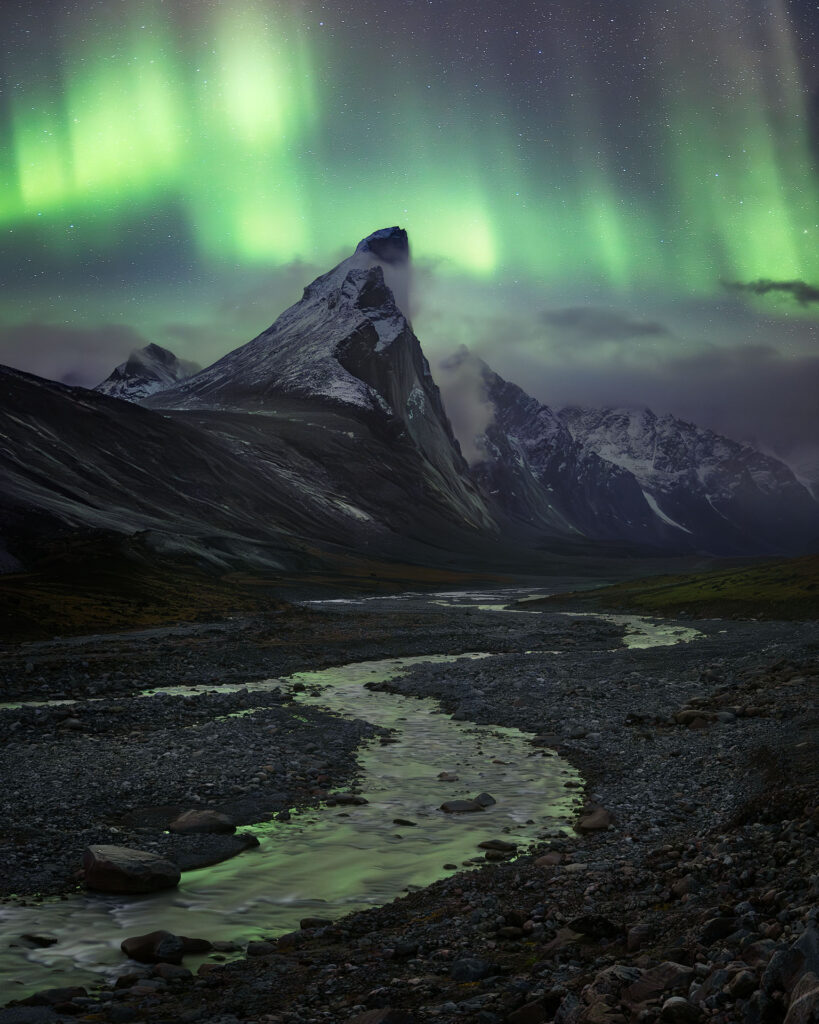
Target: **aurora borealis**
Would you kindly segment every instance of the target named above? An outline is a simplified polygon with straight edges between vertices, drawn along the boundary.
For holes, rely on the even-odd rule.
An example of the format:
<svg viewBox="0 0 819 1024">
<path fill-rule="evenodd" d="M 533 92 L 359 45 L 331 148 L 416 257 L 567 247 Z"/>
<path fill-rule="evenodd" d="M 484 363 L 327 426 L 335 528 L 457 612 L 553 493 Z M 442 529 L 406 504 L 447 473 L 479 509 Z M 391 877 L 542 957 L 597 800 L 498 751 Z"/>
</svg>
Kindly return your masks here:
<svg viewBox="0 0 819 1024">
<path fill-rule="evenodd" d="M 397 223 L 407 227 L 430 297 L 418 296 L 418 334 L 435 351 L 468 340 L 492 358 L 491 324 L 504 357 L 552 366 L 573 335 L 557 331 L 548 309 L 600 308 L 665 325 L 657 336 L 694 355 L 706 347 L 772 347 L 784 360 L 815 357 L 816 302 L 799 303 L 788 290 L 725 289 L 758 281 L 819 283 L 819 210 L 817 126 L 819 11 L 806 0 L 698 0 L 668 8 L 655 2 L 524 2 L 436 0 L 311 4 L 294 0 L 52 0 L 48 3 L 8 0 L 1 11 L 0 200 L 4 289 L 0 305 L 0 360 L 92 383 L 122 356 L 126 339 L 155 341 L 204 363 L 266 326 L 310 279 L 377 227 Z M 615 330 L 605 349 L 593 338 L 594 366 L 604 370 L 607 358 L 645 362 L 645 333 L 619 339 Z M 462 337 L 476 309 L 483 325 L 481 338 Z"/>
</svg>

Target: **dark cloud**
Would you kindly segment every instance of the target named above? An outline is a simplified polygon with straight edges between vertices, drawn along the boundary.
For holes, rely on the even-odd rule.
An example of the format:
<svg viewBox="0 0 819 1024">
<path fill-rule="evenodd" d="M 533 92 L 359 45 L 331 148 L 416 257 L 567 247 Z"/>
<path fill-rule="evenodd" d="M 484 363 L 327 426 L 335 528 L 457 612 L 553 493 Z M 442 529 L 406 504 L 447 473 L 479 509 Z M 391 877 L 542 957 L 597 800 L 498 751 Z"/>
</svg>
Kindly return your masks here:
<svg viewBox="0 0 819 1024">
<path fill-rule="evenodd" d="M 148 342 L 139 332 L 127 325 L 104 325 L 85 328 L 30 322 L 18 325 L 0 327 L 0 351 L 6 364 L 40 376 L 69 384 L 92 387 L 101 381 L 134 350 L 145 346 Z"/>
<path fill-rule="evenodd" d="M 670 332 L 662 323 L 637 319 L 622 311 L 595 307 L 571 307 L 554 310 L 548 310 L 542 313 L 541 318 L 544 323 L 588 340 L 622 340 L 638 337 L 668 337 Z"/>
<path fill-rule="evenodd" d="M 819 287 L 800 280 L 782 281 L 776 281 L 768 279 L 761 279 L 751 282 L 722 282 L 724 288 L 733 291 L 747 292 L 763 296 L 773 292 L 791 295 L 800 305 L 807 305 L 819 302 Z"/>
</svg>

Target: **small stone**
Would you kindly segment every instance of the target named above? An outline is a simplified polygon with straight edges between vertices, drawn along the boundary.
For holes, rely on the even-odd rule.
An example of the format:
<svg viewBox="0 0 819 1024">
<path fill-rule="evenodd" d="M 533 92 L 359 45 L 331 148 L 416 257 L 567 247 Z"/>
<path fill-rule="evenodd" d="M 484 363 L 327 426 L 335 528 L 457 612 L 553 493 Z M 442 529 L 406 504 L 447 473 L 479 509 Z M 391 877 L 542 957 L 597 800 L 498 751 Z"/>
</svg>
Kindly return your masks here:
<svg viewBox="0 0 819 1024">
<path fill-rule="evenodd" d="M 488 976 L 492 969 L 489 963 L 481 959 L 474 957 L 467 957 L 456 960 L 452 964 L 450 970 L 450 975 L 455 981 L 462 982 L 472 982 L 480 980 Z"/>
<path fill-rule="evenodd" d="M 277 944 L 266 941 L 252 941 L 247 944 L 246 953 L 246 957 L 258 957 L 267 956 L 277 951 Z"/>
<path fill-rule="evenodd" d="M 318 917 L 306 917 L 300 920 L 300 928 L 303 930 L 317 929 L 327 927 L 331 925 L 332 921 L 329 919 Z"/>
<path fill-rule="evenodd" d="M 175 819 L 168 827 L 171 832 L 181 834 L 232 834 L 236 829 L 235 823 L 227 816 L 219 812 L 205 809 L 201 810 L 192 809 L 185 812 Z"/>
</svg>

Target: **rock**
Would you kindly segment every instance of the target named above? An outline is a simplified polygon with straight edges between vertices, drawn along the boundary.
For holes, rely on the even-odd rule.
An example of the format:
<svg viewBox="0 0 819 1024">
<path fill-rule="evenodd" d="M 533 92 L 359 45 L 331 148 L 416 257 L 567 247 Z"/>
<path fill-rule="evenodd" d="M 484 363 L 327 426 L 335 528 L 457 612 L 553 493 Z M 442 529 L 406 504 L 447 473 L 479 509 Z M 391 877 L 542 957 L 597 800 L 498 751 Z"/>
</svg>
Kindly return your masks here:
<svg viewBox="0 0 819 1024">
<path fill-rule="evenodd" d="M 564 858 L 563 854 L 553 851 L 554 852 L 549 852 L 537 858 L 534 863 L 538 867 L 548 867 L 560 865 L 563 862 Z"/>
<path fill-rule="evenodd" d="M 30 933 L 26 933 L 20 937 L 23 942 L 33 948 L 46 948 L 54 945 L 58 943 L 58 938 L 51 935 Z"/>
<path fill-rule="evenodd" d="M 158 855 L 125 847 L 106 845 L 94 845 L 86 848 L 83 859 L 83 866 L 85 883 L 88 888 L 99 891 L 128 894 L 135 893 L 147 893 L 175 887 L 180 879 L 181 873 L 175 864 Z"/>
<path fill-rule="evenodd" d="M 437 777 L 439 781 L 454 782 L 459 780 L 459 776 L 454 772 L 444 771 L 439 773 Z"/>
<path fill-rule="evenodd" d="M 710 945 L 715 942 L 726 937 L 736 930 L 739 925 L 737 919 L 733 917 L 715 917 L 706 922 L 699 936 L 699 942 L 704 945 Z"/>
<path fill-rule="evenodd" d="M 386 1007 L 368 1011 L 355 1017 L 350 1020 L 349 1024 L 416 1024 L 416 1017 L 407 1011 Z"/>
<path fill-rule="evenodd" d="M 568 928 L 585 936 L 598 939 L 603 938 L 613 938 L 623 931 L 622 927 L 600 915 L 588 914 L 576 917 L 567 923 Z"/>
<path fill-rule="evenodd" d="M 270 955 L 277 951 L 277 944 L 269 941 L 250 941 L 246 948 L 246 957 L 260 957 Z"/>
<path fill-rule="evenodd" d="M 648 942 L 651 936 L 652 930 L 649 924 L 641 923 L 630 928 L 627 933 L 627 952 L 636 952 Z"/>
<path fill-rule="evenodd" d="M 300 920 L 300 928 L 303 930 L 309 930 L 327 927 L 332 925 L 332 920 L 319 917 L 306 917 Z"/>
<path fill-rule="evenodd" d="M 543 1004 L 539 1001 L 534 1001 L 524 1005 L 510 1014 L 506 1019 L 509 1024 L 541 1024 L 547 1020 L 547 1013 Z"/>
<path fill-rule="evenodd" d="M 211 810 L 204 809 L 200 810 L 192 809 L 185 812 L 175 819 L 168 827 L 169 831 L 181 834 L 230 834 L 235 832 L 236 825 L 227 815 Z"/>
<path fill-rule="evenodd" d="M 777 990 L 788 991 L 793 986 L 804 967 L 805 957 L 800 949 L 792 947 L 791 948 L 777 951 L 771 958 L 762 976 L 760 988 L 768 995 Z"/>
<path fill-rule="evenodd" d="M 517 849 L 517 844 L 506 841 L 494 839 L 485 841 L 479 843 L 478 847 L 482 849 L 495 851 L 503 853 L 514 853 Z"/>
<path fill-rule="evenodd" d="M 640 1003 L 656 999 L 666 993 L 687 990 L 694 977 L 695 972 L 692 968 L 673 962 L 667 961 L 649 970 L 644 971 L 640 978 L 623 991 L 622 995 L 624 999 L 631 1003 Z"/>
<path fill-rule="evenodd" d="M 184 954 L 206 953 L 213 947 L 208 940 L 187 938 L 161 929 L 146 934 L 127 938 L 121 944 L 121 949 L 126 956 L 141 963 L 161 963 L 180 964 Z"/>
<path fill-rule="evenodd" d="M 26 1007 L 20 1006 L 12 1008 L 0 1009 L 0 1024 L 56 1024 L 58 1019 L 51 1007 L 41 1006 Z"/>
<path fill-rule="evenodd" d="M 401 827 L 416 827 L 418 823 L 407 819 L 398 818 L 393 819 L 393 824 L 397 825 Z"/>
<path fill-rule="evenodd" d="M 593 807 L 579 818 L 574 827 L 577 832 L 581 833 L 586 833 L 608 829 L 612 821 L 611 816 L 608 811 L 601 807 Z"/>
<path fill-rule="evenodd" d="M 472 982 L 480 980 L 488 976 L 492 969 L 491 965 L 487 962 L 481 959 L 474 957 L 466 957 L 453 962 L 450 969 L 450 975 L 455 981 L 462 982 Z"/>
<path fill-rule="evenodd" d="M 727 991 L 733 1000 L 744 999 L 751 995 L 758 988 L 757 978 L 753 972 L 746 970 L 741 970 L 733 977 L 727 986 Z"/>
<path fill-rule="evenodd" d="M 702 1010 L 683 997 L 675 996 L 666 1000 L 663 1004 L 660 1019 L 665 1024 L 696 1024 L 703 1016 Z"/>
<path fill-rule="evenodd" d="M 483 805 L 474 800 L 455 800 L 444 802 L 440 807 L 441 810 L 449 814 L 479 812 L 485 809 Z"/>
<path fill-rule="evenodd" d="M 87 989 L 80 987 L 59 987 L 40 991 L 20 1001 L 20 1005 L 29 1007 L 48 1006 L 52 1007 L 70 1003 L 76 998 L 82 998 L 87 996 Z"/>
<path fill-rule="evenodd" d="M 795 987 L 792 993 L 788 1010 L 784 1024 L 816 1024 L 819 1020 L 819 977 L 811 972 L 806 972 Z"/>
<path fill-rule="evenodd" d="M 483 807 L 495 805 L 497 801 L 489 794 L 485 792 L 481 792 L 474 800 Z"/>
<path fill-rule="evenodd" d="M 189 969 L 182 966 L 164 962 L 162 962 L 155 965 L 152 972 L 153 976 L 166 980 L 174 980 L 185 979 L 193 977 L 192 973 Z"/>
</svg>

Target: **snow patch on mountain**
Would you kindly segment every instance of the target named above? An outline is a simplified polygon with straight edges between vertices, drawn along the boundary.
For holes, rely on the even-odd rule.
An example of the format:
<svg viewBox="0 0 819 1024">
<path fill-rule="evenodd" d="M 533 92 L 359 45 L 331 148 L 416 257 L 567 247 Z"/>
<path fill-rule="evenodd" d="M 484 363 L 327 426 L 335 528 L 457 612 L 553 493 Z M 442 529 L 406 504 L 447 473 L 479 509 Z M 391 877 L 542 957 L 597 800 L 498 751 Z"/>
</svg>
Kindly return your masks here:
<svg viewBox="0 0 819 1024">
<path fill-rule="evenodd" d="M 131 353 L 127 360 L 115 368 L 108 378 L 93 389 L 114 398 L 136 402 L 171 387 L 200 370 L 200 366 L 192 361 L 180 360 L 173 352 L 153 343 Z"/>
<path fill-rule="evenodd" d="M 643 491 L 643 495 L 652 511 L 664 522 L 669 525 L 690 534 L 692 531 L 667 515 L 659 506 L 653 495 L 646 491 Z"/>
</svg>

